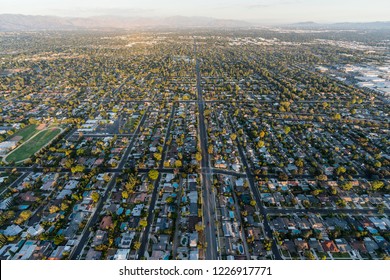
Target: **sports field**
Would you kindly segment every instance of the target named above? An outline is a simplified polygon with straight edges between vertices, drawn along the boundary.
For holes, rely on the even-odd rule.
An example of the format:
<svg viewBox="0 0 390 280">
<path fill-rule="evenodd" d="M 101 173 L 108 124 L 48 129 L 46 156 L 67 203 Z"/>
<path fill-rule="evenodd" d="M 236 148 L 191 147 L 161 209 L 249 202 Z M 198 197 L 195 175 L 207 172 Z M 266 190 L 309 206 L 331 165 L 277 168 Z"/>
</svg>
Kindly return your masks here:
<svg viewBox="0 0 390 280">
<path fill-rule="evenodd" d="M 37 127 L 37 125 L 33 124 L 34 125 L 29 125 L 22 129 L 17 132 L 11 136 L 11 138 L 16 137 L 22 137 L 21 141 L 24 142 L 25 142 L 36 133 L 38 132 Z"/>
<path fill-rule="evenodd" d="M 62 131 L 58 128 L 49 128 L 51 129 L 44 130 L 40 132 L 17 148 L 4 159 L 8 162 L 17 162 L 22 161 L 27 159 L 37 152 L 43 147 L 49 143 L 52 139 L 58 135 Z"/>
</svg>

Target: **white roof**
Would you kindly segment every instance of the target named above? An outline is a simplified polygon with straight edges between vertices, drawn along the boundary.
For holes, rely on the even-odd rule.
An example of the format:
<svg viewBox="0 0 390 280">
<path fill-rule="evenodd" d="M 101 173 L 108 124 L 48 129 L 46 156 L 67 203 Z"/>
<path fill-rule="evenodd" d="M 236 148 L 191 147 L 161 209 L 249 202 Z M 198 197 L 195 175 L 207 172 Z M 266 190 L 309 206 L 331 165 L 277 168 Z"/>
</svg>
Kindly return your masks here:
<svg viewBox="0 0 390 280">
<path fill-rule="evenodd" d="M 127 260 L 127 256 L 130 251 L 130 249 L 118 249 L 114 257 L 115 260 Z"/>
<path fill-rule="evenodd" d="M 35 241 L 27 240 L 25 243 L 18 253 L 13 257 L 13 260 L 26 260 L 30 258 L 35 250 L 37 246 Z"/>
<path fill-rule="evenodd" d="M 168 182 L 169 182 L 174 178 L 174 174 L 170 173 L 169 172 L 166 176 L 165 181 Z"/>
<path fill-rule="evenodd" d="M 5 148 L 10 148 L 16 145 L 17 142 L 13 141 L 5 141 L 0 143 L 0 148 L 7 149 Z"/>
<path fill-rule="evenodd" d="M 198 260 L 199 258 L 198 250 L 197 249 L 195 250 L 190 251 L 190 258 L 188 259 L 193 260 Z"/>
<path fill-rule="evenodd" d="M 27 233 L 32 236 L 35 236 L 41 234 L 44 230 L 41 226 L 41 224 L 40 226 L 39 224 L 34 227 L 32 226 L 28 228 Z"/>
<path fill-rule="evenodd" d="M 191 203 L 197 203 L 198 199 L 198 193 L 195 191 L 191 191 L 188 195 L 188 197 Z"/>
<path fill-rule="evenodd" d="M 244 181 L 243 178 L 240 178 L 236 180 L 236 186 L 240 186 L 240 187 L 244 185 Z"/>
<path fill-rule="evenodd" d="M 69 181 L 68 181 L 64 188 L 64 189 L 71 190 L 77 187 L 77 186 L 79 182 L 75 180 L 71 180 Z"/>
<path fill-rule="evenodd" d="M 11 225 L 9 226 L 8 226 L 6 230 L 2 233 L 6 236 L 13 236 L 17 235 L 24 230 L 19 226 L 17 225 Z"/>
</svg>

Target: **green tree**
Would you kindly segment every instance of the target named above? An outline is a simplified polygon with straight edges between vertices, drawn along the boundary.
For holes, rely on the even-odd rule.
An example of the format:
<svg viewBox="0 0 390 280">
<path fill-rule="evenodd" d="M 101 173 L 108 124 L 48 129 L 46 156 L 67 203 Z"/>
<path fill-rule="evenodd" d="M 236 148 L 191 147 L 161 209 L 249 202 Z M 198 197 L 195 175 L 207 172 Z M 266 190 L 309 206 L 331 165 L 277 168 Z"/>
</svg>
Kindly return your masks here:
<svg viewBox="0 0 390 280">
<path fill-rule="evenodd" d="M 343 208 L 346 207 L 346 202 L 342 199 L 340 199 L 336 201 L 336 205 L 338 205 L 338 206 Z"/>
<path fill-rule="evenodd" d="M 157 180 L 158 176 L 159 176 L 159 172 L 156 170 L 150 170 L 148 173 L 149 178 L 152 180 Z"/>
<path fill-rule="evenodd" d="M 148 224 L 146 219 L 142 219 L 141 221 L 140 219 L 139 225 L 140 227 L 145 228 Z"/>
<path fill-rule="evenodd" d="M 211 110 L 207 109 L 205 110 L 204 111 L 204 116 L 206 117 L 210 115 L 211 114 Z"/>
<path fill-rule="evenodd" d="M 312 195 L 314 196 L 318 196 L 321 192 L 321 190 L 317 189 L 316 189 L 312 191 Z"/>
<path fill-rule="evenodd" d="M 260 131 L 259 136 L 260 138 L 264 138 L 265 134 L 265 131 Z"/>
<path fill-rule="evenodd" d="M 309 208 L 311 205 L 309 201 L 308 200 L 304 200 L 303 199 L 302 204 L 305 208 Z"/>
<path fill-rule="evenodd" d="M 49 212 L 52 214 L 58 212 L 60 209 L 58 206 L 54 205 L 52 205 L 51 207 L 50 205 Z"/>
<path fill-rule="evenodd" d="M 340 119 L 341 121 L 341 117 L 340 113 L 337 113 L 333 114 L 333 120 L 339 121 Z"/>
<path fill-rule="evenodd" d="M 180 160 L 176 160 L 175 163 L 175 167 L 178 168 L 182 167 L 182 161 Z"/>
<path fill-rule="evenodd" d="M 97 251 L 106 251 L 108 248 L 108 246 L 104 244 L 102 244 L 95 246 L 94 250 L 95 249 Z"/>
<path fill-rule="evenodd" d="M 129 196 L 128 192 L 126 191 L 122 191 L 122 197 L 123 199 L 127 199 Z"/>
<path fill-rule="evenodd" d="M 133 244 L 133 249 L 135 250 L 139 250 L 141 246 L 141 243 L 139 241 L 135 241 Z"/>
<path fill-rule="evenodd" d="M 32 124 L 36 124 L 39 122 L 37 120 L 31 117 L 30 119 L 29 117 L 29 123 Z"/>
<path fill-rule="evenodd" d="M 7 220 L 11 219 L 15 217 L 15 212 L 13 210 L 9 210 L 7 211 L 6 211 L 3 213 L 2 214 L 0 217 L 1 217 L 1 221 L 3 222 Z"/>
<path fill-rule="evenodd" d="M 322 104 L 323 108 L 324 109 L 328 108 L 330 106 L 327 102 L 323 102 Z"/>
<path fill-rule="evenodd" d="M 342 174 L 346 172 L 346 168 L 342 166 L 339 166 L 336 170 L 336 174 L 338 175 Z"/>
<path fill-rule="evenodd" d="M 81 156 L 85 154 L 85 150 L 83 149 L 78 149 L 76 153 L 78 156 Z"/>
<path fill-rule="evenodd" d="M 300 158 L 296 160 L 295 163 L 296 166 L 302 168 L 304 166 L 304 162 L 303 159 Z"/>
<path fill-rule="evenodd" d="M 81 165 L 77 165 L 77 166 L 71 168 L 71 172 L 73 173 L 84 172 L 85 168 L 85 167 Z"/>
<path fill-rule="evenodd" d="M 272 242 L 271 240 L 267 238 L 268 239 L 264 239 L 263 244 L 265 250 L 267 251 L 271 251 L 272 247 Z"/>
<path fill-rule="evenodd" d="M 314 254 L 310 251 L 305 251 L 304 256 L 309 260 L 315 260 L 315 258 Z"/>
<path fill-rule="evenodd" d="M 330 186 L 330 191 L 332 195 L 337 195 L 337 188 L 336 188 L 332 186 L 331 188 Z"/>
<path fill-rule="evenodd" d="M 58 246 L 59 245 L 65 241 L 65 239 L 64 235 L 56 235 L 54 239 L 54 244 Z"/>
<path fill-rule="evenodd" d="M 92 192 L 91 197 L 94 203 L 97 203 L 99 201 L 100 195 L 98 192 Z"/>
<path fill-rule="evenodd" d="M 290 110 L 290 104 L 291 106 L 290 102 L 286 101 L 282 101 L 284 102 L 280 102 L 280 106 L 279 109 L 281 112 L 285 112 Z"/>
<path fill-rule="evenodd" d="M 109 182 L 109 181 L 111 177 L 109 173 L 105 173 L 103 177 L 103 179 L 105 182 Z"/>
<path fill-rule="evenodd" d="M 127 182 L 125 184 L 125 188 L 129 194 L 134 193 L 134 191 L 135 187 L 139 184 L 139 180 L 138 177 L 133 174 L 131 174 L 128 178 Z"/>
<path fill-rule="evenodd" d="M 324 181 L 328 180 L 328 178 L 325 174 L 321 174 L 317 176 L 317 179 L 320 181 Z"/>
<path fill-rule="evenodd" d="M 373 181 L 371 184 L 372 190 L 377 191 L 384 187 L 384 182 L 380 181 Z"/>
<path fill-rule="evenodd" d="M 353 187 L 353 185 L 351 181 L 347 181 L 347 182 L 342 183 L 340 187 L 344 190 L 347 191 L 351 190 Z"/>
<path fill-rule="evenodd" d="M 259 149 L 263 147 L 264 147 L 265 143 L 265 142 L 261 140 L 256 143 L 256 147 Z"/>
<path fill-rule="evenodd" d="M 32 212 L 29 210 L 24 210 L 26 211 L 22 211 L 19 215 L 19 216 L 15 221 L 15 223 L 19 225 L 20 224 L 21 224 L 27 220 L 32 216 Z"/>
<path fill-rule="evenodd" d="M 161 153 L 154 153 L 154 158 L 158 161 L 160 161 L 162 157 Z"/>
<path fill-rule="evenodd" d="M 204 230 L 204 228 L 202 224 L 201 223 L 197 223 L 195 226 L 195 230 L 198 232 L 200 232 Z"/>
<path fill-rule="evenodd" d="M 64 211 L 65 211 L 69 208 L 69 204 L 65 202 L 62 202 L 61 205 L 61 210 Z"/>
</svg>

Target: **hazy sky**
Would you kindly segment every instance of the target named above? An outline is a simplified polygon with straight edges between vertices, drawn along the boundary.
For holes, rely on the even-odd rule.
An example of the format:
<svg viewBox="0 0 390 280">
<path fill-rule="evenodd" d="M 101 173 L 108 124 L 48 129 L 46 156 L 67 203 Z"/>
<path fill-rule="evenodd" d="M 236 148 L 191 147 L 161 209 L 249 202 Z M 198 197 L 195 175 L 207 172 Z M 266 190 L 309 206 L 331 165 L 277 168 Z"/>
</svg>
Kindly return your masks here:
<svg viewBox="0 0 390 280">
<path fill-rule="evenodd" d="M 263 22 L 289 22 L 306 21 L 329 22 L 352 21 L 390 21 L 390 0 L 266 0 L 0 0 L 0 13 L 12 13 L 38 15 L 79 16 L 113 15 L 126 16 L 141 16 L 146 17 L 159 16 L 163 17 L 176 15 L 191 16 L 202 16 L 231 19 L 256 20 Z"/>
</svg>

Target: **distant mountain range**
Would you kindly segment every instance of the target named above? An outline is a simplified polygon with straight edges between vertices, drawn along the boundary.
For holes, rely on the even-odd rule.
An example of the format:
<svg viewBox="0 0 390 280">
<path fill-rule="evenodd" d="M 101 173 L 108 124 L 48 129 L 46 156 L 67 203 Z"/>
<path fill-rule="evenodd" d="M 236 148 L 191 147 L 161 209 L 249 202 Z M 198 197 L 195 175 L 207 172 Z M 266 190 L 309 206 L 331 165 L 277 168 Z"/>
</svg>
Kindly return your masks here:
<svg viewBox="0 0 390 280">
<path fill-rule="evenodd" d="M 191 17 L 177 16 L 161 18 L 133 17 L 107 16 L 85 17 L 68 17 L 46 16 L 37 16 L 14 14 L 0 14 L 0 31 L 17 31 L 72 30 L 102 30 L 148 28 L 220 28 L 236 28 L 255 27 L 262 26 L 262 24 L 237 20 L 221 19 L 206 17 Z M 278 25 L 286 28 L 315 29 L 390 29 L 390 21 L 386 22 L 346 23 L 323 24 L 314 22 L 302 22 L 291 24 Z"/>
<path fill-rule="evenodd" d="M 373 29 L 377 30 L 384 29 L 390 29 L 390 21 L 370 22 L 344 22 L 328 24 L 324 24 L 308 21 L 310 22 L 301 22 L 287 25 L 285 26 L 307 29 L 361 29 Z"/>
<path fill-rule="evenodd" d="M 236 28 L 253 26 L 253 24 L 244 21 L 219 19 L 204 17 L 188 17 L 178 16 L 162 18 L 128 17 L 102 16 L 97 17 L 79 18 L 48 16 L 36 16 L 13 14 L 0 14 L 0 31 L 30 31 L 53 30 L 73 30 L 96 29 L 123 29 L 146 28 L 186 28 L 197 27 L 226 28 Z"/>
</svg>

